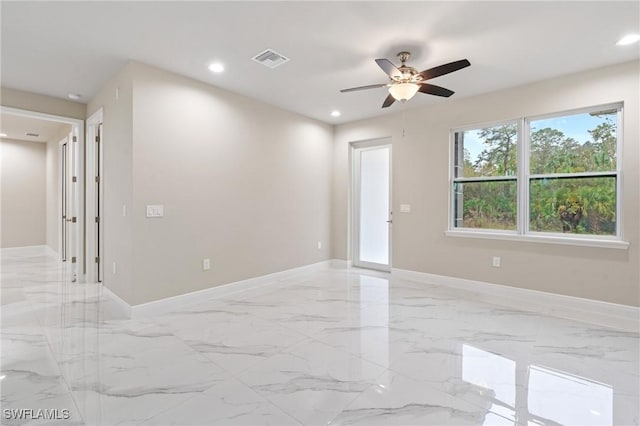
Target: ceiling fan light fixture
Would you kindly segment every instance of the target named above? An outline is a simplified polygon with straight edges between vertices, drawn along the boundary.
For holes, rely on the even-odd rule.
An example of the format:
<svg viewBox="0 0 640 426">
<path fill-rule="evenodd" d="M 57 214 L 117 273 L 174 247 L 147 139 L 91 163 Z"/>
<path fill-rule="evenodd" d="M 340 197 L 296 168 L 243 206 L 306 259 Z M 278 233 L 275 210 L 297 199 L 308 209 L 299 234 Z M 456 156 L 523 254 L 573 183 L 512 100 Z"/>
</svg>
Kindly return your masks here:
<svg viewBox="0 0 640 426">
<path fill-rule="evenodd" d="M 420 87 L 418 84 L 405 82 L 407 83 L 403 83 L 395 84 L 391 85 L 388 90 L 391 95 L 398 101 L 405 101 L 411 99 L 418 91 Z"/>
</svg>

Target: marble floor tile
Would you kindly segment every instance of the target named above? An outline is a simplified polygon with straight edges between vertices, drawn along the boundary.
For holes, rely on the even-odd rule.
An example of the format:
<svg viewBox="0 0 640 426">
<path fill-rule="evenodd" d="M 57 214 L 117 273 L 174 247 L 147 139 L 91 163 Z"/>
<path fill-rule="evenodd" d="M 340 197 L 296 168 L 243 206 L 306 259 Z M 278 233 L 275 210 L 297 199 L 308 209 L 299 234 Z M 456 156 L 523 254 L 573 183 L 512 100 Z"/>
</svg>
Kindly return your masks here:
<svg viewBox="0 0 640 426">
<path fill-rule="evenodd" d="M 308 425 L 326 424 L 360 394 L 376 382 L 377 378 L 384 372 L 384 368 L 319 342 L 308 340 L 282 353 L 276 355 L 239 375 L 238 378 L 256 392 L 268 399 L 302 423 Z"/>
<path fill-rule="evenodd" d="M 2 413 L 2 424 L 13 425 L 39 423 L 44 421 L 36 414 L 25 414 L 15 418 L 7 418 L 6 410 L 37 409 L 46 410 L 59 410 L 61 416 L 65 416 L 65 424 L 82 424 L 82 417 L 72 398 L 71 392 L 48 346 L 45 338 L 36 327 L 14 327 L 3 329 L 0 341 L 1 346 L 0 355 L 1 362 L 0 369 L 0 382 Z M 68 415 L 62 414 L 65 409 Z"/>
<path fill-rule="evenodd" d="M 275 426 L 296 425 L 301 424 L 266 399 L 260 396 L 248 387 L 230 376 L 220 381 L 200 395 L 196 396 L 177 406 L 156 415 L 140 424 L 145 425 L 174 425 L 178 426 L 189 425 L 271 425 Z"/>
<path fill-rule="evenodd" d="M 305 339 L 306 336 L 275 323 L 252 315 L 232 314 L 215 310 L 186 314 L 168 315 L 160 321 L 164 328 L 195 350 L 204 355 L 229 372 L 236 374 Z"/>
<path fill-rule="evenodd" d="M 2 256 L 0 274 L 0 388 L 3 409 L 70 409 L 70 418 L 51 424 L 124 425 L 290 425 L 348 424 L 423 425 L 605 425 L 640 426 L 640 335 L 487 303 L 486 296 L 359 269 L 311 269 L 261 279 L 256 287 L 205 300 L 162 315 L 131 321 L 98 285 L 73 283 L 67 266 L 43 253 L 33 252 L 27 255 Z M 40 420 L 2 419 L 2 424 L 48 424 Z"/>
<path fill-rule="evenodd" d="M 515 425 L 514 421 L 502 417 L 490 411 L 490 405 L 482 407 L 472 404 L 439 391 L 421 383 L 391 372 L 387 372 L 378 378 L 378 383 L 370 387 L 364 392 L 338 415 L 328 423 L 332 425 L 510 425 Z"/>
</svg>

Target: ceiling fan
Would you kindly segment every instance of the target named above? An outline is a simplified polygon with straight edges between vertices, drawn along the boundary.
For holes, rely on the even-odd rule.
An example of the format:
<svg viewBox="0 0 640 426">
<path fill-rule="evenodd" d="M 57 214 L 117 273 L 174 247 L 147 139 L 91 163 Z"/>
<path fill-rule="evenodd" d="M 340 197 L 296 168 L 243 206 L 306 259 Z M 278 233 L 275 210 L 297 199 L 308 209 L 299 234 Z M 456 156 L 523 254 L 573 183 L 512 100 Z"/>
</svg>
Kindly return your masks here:
<svg viewBox="0 0 640 426">
<path fill-rule="evenodd" d="M 382 108 L 388 107 L 398 100 L 403 102 L 410 99 L 418 92 L 444 97 L 450 97 L 454 92 L 448 89 L 427 83 L 424 81 L 434 78 L 462 69 L 471 65 L 467 58 L 428 69 L 420 72 L 416 69 L 405 64 L 411 55 L 408 51 L 398 52 L 397 57 L 401 62 L 401 66 L 397 67 L 387 59 L 377 59 L 375 60 L 378 65 L 390 78 L 390 82 L 346 89 L 341 90 L 342 93 L 375 88 L 388 87 L 389 94 L 383 103 Z"/>
</svg>

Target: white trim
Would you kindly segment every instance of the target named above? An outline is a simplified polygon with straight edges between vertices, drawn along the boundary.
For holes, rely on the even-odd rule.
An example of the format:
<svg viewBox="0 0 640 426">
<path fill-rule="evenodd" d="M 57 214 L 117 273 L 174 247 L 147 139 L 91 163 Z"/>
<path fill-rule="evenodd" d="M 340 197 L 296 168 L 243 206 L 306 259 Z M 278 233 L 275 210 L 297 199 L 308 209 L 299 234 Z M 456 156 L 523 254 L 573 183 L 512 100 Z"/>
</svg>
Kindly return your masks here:
<svg viewBox="0 0 640 426">
<path fill-rule="evenodd" d="M 282 279 L 293 278 L 302 273 L 306 273 L 321 270 L 325 270 L 330 268 L 332 264 L 333 260 L 329 260 L 291 269 L 235 282 L 175 296 L 137 305 L 131 306 L 131 318 L 137 319 L 167 313 L 179 308 L 195 304 L 211 298 L 224 296 L 251 289 L 267 286 L 277 285 Z"/>
<path fill-rule="evenodd" d="M 442 286 L 470 291 L 479 296 L 474 299 L 493 304 L 507 306 L 522 310 L 604 326 L 626 331 L 635 332 L 640 332 L 640 307 L 636 307 L 533 290 L 445 276 L 393 268 L 391 276 Z"/>
<path fill-rule="evenodd" d="M 103 123 L 103 108 L 100 108 L 87 119 L 86 126 L 87 137 L 86 152 L 86 180 L 87 184 L 86 193 L 86 217 L 91 218 L 100 217 L 101 221 L 99 224 L 101 233 L 100 249 L 102 268 L 102 277 L 98 277 L 96 265 L 94 261 L 88 261 L 86 271 L 88 281 L 100 281 L 100 278 L 104 278 L 104 270 L 106 266 L 104 248 L 104 221 L 105 217 L 104 212 L 104 176 L 101 172 L 100 194 L 96 194 L 95 186 L 95 179 L 96 173 L 101 165 L 96 165 L 96 145 L 95 140 L 98 126 Z M 87 259 L 94 259 L 97 255 L 97 234 L 94 220 L 88 220 L 86 231 L 86 251 Z M 101 211 L 96 211 L 97 200 L 99 196 L 101 199 Z M 104 140 L 104 134 L 100 137 Z M 100 157 L 102 163 L 102 154 Z"/>
<path fill-rule="evenodd" d="M 0 112 L 21 117 L 42 119 L 43 120 L 59 122 L 74 125 L 83 126 L 84 122 L 82 119 L 79 119 L 51 114 L 28 110 L 4 106 L 0 106 Z"/>
<path fill-rule="evenodd" d="M 624 124 L 623 120 L 624 116 L 624 103 L 620 102 L 617 112 L 616 143 L 616 170 L 617 174 L 616 189 L 616 222 L 617 235 L 619 240 L 624 240 L 624 231 L 623 227 L 624 221 L 624 212 L 622 199 L 623 197 L 622 190 L 624 183 L 622 162 L 624 161 L 623 147 L 624 141 Z"/>
<path fill-rule="evenodd" d="M 517 177 L 517 193 L 516 230 L 519 235 L 526 235 L 529 231 L 530 219 L 529 221 L 530 197 L 529 179 L 530 171 L 529 157 L 530 145 L 529 134 L 530 130 L 529 123 L 524 118 L 518 121 L 517 133 L 518 132 L 516 141 L 517 145 L 516 175 Z"/>
<path fill-rule="evenodd" d="M 339 269 L 348 269 L 353 267 L 352 265 L 352 261 L 350 260 L 337 259 L 333 259 L 330 261 L 330 265 L 332 268 Z"/>
<path fill-rule="evenodd" d="M 589 106 L 559 111 L 552 113 L 539 114 L 528 116 L 526 117 L 532 121 L 546 119 L 556 118 L 571 115 L 575 115 L 589 113 L 594 112 L 600 112 L 610 110 L 617 110 L 623 107 L 623 101 L 618 101 L 604 104 L 597 104 Z"/>
<path fill-rule="evenodd" d="M 475 238 L 482 239 L 503 240 L 523 242 L 528 242 L 565 245 L 588 247 L 627 250 L 630 244 L 629 242 L 606 238 L 599 238 L 592 236 L 588 238 L 584 238 L 577 236 L 557 236 L 549 234 L 539 234 L 529 233 L 524 235 L 512 232 L 508 232 L 468 229 L 459 229 L 453 230 L 445 231 L 445 235 L 449 237 Z"/>
<path fill-rule="evenodd" d="M 349 143 L 350 148 L 349 155 L 351 159 L 350 178 L 350 203 L 351 207 L 349 224 L 351 229 L 350 238 L 351 259 L 354 266 L 388 272 L 390 271 L 392 266 L 393 216 L 393 150 L 391 137 L 383 137 L 374 139 L 358 141 L 353 141 Z M 388 264 L 380 264 L 362 261 L 360 260 L 359 245 L 360 236 L 359 221 L 360 212 L 359 191 L 361 185 L 360 178 L 361 157 L 360 154 L 365 151 L 380 149 L 386 147 L 389 151 L 389 192 L 388 235 Z"/>
<path fill-rule="evenodd" d="M 63 167 L 62 167 L 64 159 L 63 150 L 63 145 L 68 142 L 68 136 L 66 136 L 58 142 L 58 158 L 57 165 L 58 173 L 57 192 L 56 225 L 58 232 L 58 251 L 60 260 L 63 260 L 63 228 L 66 224 L 62 222 L 64 200 L 62 194 L 63 184 L 64 178 Z"/>
<path fill-rule="evenodd" d="M 45 251 L 46 255 L 53 257 L 57 260 L 60 260 L 60 255 L 51 247 L 47 245 L 45 245 Z"/>
<path fill-rule="evenodd" d="M 475 300 L 522 310 L 604 326 L 626 331 L 640 332 L 640 308 L 636 307 L 514 287 L 458 278 L 401 269 L 392 268 L 390 276 L 469 291 L 476 294 Z M 335 268 L 340 269 L 349 268 L 351 273 L 378 274 L 385 277 L 388 273 L 352 268 L 349 261 L 333 259 L 309 265 L 180 295 L 138 305 L 131 306 L 104 285 L 100 286 L 105 295 L 112 298 L 130 318 L 141 318 L 162 314 L 209 299 L 267 286 L 276 287 L 283 284 L 283 280 L 293 278 L 302 274 Z M 45 246 L 35 246 L 11 249 L 2 249 L 2 254 L 6 250 L 36 249 L 36 254 L 41 254 Z"/>
<path fill-rule="evenodd" d="M 127 317 L 130 318 L 132 317 L 132 306 L 130 305 L 116 294 L 103 284 L 100 283 L 101 295 L 105 295 L 113 300 L 116 304 Z"/>
</svg>

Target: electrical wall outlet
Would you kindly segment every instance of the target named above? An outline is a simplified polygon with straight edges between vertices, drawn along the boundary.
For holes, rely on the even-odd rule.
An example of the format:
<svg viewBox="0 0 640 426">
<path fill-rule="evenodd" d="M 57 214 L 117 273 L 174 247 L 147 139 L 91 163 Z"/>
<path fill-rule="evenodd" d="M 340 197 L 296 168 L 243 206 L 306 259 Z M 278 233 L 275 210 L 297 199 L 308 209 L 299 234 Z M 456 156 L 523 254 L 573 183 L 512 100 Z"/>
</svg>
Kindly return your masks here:
<svg viewBox="0 0 640 426">
<path fill-rule="evenodd" d="M 497 256 L 495 256 L 493 257 L 492 266 L 498 268 L 501 266 L 501 258 Z"/>
<path fill-rule="evenodd" d="M 117 272 L 117 267 L 116 262 L 113 262 L 112 267 L 112 272 L 114 276 Z"/>
<path fill-rule="evenodd" d="M 211 262 L 209 258 L 205 258 L 202 263 L 203 267 L 203 270 L 210 270 L 211 266 Z"/>
<path fill-rule="evenodd" d="M 322 243 L 323 242 L 319 241 L 317 243 L 317 249 L 320 249 L 318 250 L 322 249 Z"/>
</svg>

